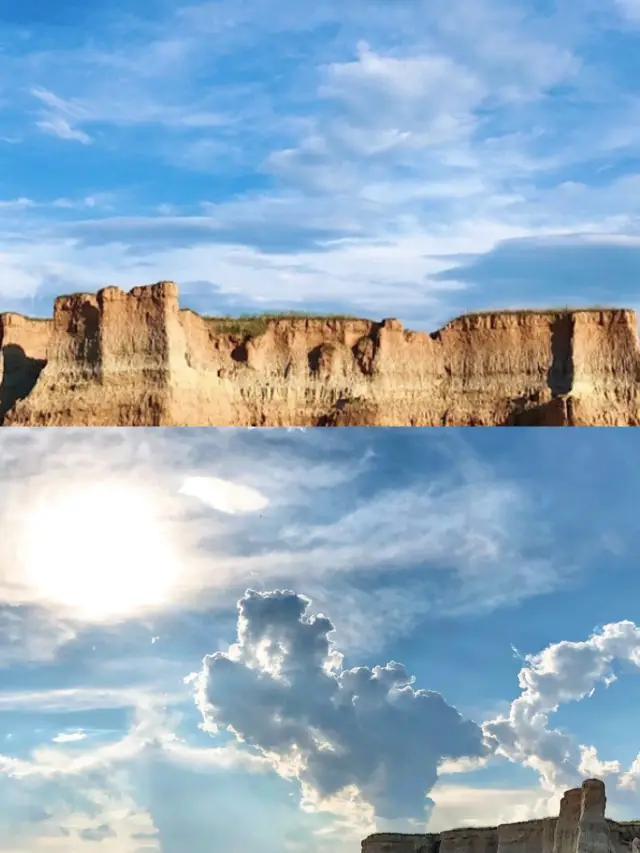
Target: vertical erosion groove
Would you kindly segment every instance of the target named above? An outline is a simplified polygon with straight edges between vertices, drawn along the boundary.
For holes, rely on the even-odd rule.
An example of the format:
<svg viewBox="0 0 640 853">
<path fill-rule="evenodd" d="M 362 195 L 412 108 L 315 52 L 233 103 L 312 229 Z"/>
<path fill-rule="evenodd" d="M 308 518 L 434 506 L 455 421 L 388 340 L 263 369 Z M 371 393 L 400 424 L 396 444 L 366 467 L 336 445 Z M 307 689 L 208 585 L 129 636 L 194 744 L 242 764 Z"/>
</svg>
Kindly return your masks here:
<svg viewBox="0 0 640 853">
<path fill-rule="evenodd" d="M 574 376 L 573 347 L 574 317 L 565 315 L 555 318 L 551 325 L 551 351 L 552 359 L 547 377 L 547 381 L 553 397 L 567 394 L 572 390 Z"/>
</svg>

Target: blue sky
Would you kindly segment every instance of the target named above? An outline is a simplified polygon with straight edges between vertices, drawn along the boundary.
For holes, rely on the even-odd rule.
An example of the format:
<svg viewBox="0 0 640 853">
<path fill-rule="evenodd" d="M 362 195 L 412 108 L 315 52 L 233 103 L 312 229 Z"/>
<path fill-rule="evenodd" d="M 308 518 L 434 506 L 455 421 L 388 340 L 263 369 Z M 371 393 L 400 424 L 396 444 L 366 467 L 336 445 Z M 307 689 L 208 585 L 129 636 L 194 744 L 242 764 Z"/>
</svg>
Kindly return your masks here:
<svg viewBox="0 0 640 853">
<path fill-rule="evenodd" d="M 86 853 L 107 847 L 112 853 L 284 851 L 356 853 L 360 839 L 376 828 L 414 831 L 515 820 L 556 812 L 559 793 L 591 774 L 606 779 L 610 817 L 638 818 L 639 749 L 636 710 L 640 696 L 640 627 L 636 626 L 639 586 L 636 559 L 640 467 L 631 432 L 504 430 L 65 430 L 5 430 L 0 439 L 0 851 Z"/>
<path fill-rule="evenodd" d="M 394 316 L 417 328 L 433 328 L 470 309 L 567 304 L 613 304 L 637 308 L 640 253 L 638 218 L 640 97 L 638 93 L 640 10 L 638 0 L 323 0 L 309 4 L 274 0 L 220 0 L 198 3 L 96 0 L 91 2 L 0 2 L 0 309 L 49 315 L 54 295 L 115 284 L 125 288 L 169 278 L 180 283 L 183 305 L 212 314 L 285 309 L 349 312 L 372 317 Z"/>
</svg>

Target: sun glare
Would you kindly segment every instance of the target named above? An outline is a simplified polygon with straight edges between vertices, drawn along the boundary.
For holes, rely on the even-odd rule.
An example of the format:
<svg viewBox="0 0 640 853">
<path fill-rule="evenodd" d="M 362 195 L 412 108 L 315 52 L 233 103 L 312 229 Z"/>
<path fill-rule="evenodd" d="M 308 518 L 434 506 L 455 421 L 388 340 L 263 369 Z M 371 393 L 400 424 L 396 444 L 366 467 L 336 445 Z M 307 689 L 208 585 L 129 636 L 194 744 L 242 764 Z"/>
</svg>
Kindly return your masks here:
<svg viewBox="0 0 640 853">
<path fill-rule="evenodd" d="M 124 484 L 101 483 L 79 488 L 62 489 L 37 500 L 31 505 L 20 536 L 18 550 L 21 566 L 21 579 L 42 603 L 56 604 L 69 611 L 74 617 L 92 621 L 100 621 L 115 617 L 126 617 L 157 606 L 169 600 L 177 578 L 178 564 L 150 494 Z"/>
</svg>

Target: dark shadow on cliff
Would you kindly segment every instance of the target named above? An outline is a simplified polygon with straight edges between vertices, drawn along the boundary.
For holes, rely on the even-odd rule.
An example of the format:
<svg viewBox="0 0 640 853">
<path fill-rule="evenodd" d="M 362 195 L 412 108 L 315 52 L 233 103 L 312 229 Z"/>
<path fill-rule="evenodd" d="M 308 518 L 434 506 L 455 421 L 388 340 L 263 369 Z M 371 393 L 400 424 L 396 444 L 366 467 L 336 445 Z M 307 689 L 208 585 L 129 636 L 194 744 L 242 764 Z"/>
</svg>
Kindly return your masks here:
<svg viewBox="0 0 640 853">
<path fill-rule="evenodd" d="M 377 405 L 362 398 L 340 395 L 329 411 L 319 417 L 315 426 L 320 427 L 335 427 L 339 426 L 364 427 L 374 426 L 380 422 L 380 413 Z"/>
<path fill-rule="evenodd" d="M 20 346 L 15 344 L 9 344 L 4 347 L 2 351 L 4 363 L 4 368 L 2 380 L 0 384 L 0 425 L 5 416 L 18 400 L 25 398 L 32 390 L 46 364 L 46 360 L 30 358 Z"/>
<path fill-rule="evenodd" d="M 504 426 L 544 426 L 548 427 L 573 425 L 573 405 L 571 399 L 557 394 L 552 400 L 542 404 L 526 405 L 523 399 L 515 400 L 517 408 L 509 414 Z"/>
<path fill-rule="evenodd" d="M 547 376 L 547 381 L 553 397 L 569 394 L 573 385 L 574 369 L 572 354 L 573 328 L 573 318 L 568 316 L 560 316 L 551 324 L 551 341 L 552 361 Z"/>
<path fill-rule="evenodd" d="M 95 306 L 88 303 L 83 303 L 80 309 L 80 316 L 83 321 L 84 327 L 81 332 L 84 339 L 85 355 L 88 363 L 97 367 L 100 357 L 99 332 L 100 316 L 100 310 Z M 74 327 L 74 332 L 78 328 Z"/>
</svg>

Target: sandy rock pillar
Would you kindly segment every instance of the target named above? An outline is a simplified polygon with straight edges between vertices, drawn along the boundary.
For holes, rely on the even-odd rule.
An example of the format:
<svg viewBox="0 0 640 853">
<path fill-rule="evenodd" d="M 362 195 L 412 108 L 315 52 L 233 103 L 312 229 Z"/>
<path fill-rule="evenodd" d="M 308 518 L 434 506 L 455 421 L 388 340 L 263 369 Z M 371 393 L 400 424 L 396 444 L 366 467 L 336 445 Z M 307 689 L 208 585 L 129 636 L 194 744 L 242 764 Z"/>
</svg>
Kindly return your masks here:
<svg viewBox="0 0 640 853">
<path fill-rule="evenodd" d="M 583 783 L 581 791 L 581 808 L 579 822 L 576 853 L 609 853 L 610 849 L 609 826 L 605 818 L 606 797 L 604 782 L 594 779 L 589 779 Z"/>
</svg>

